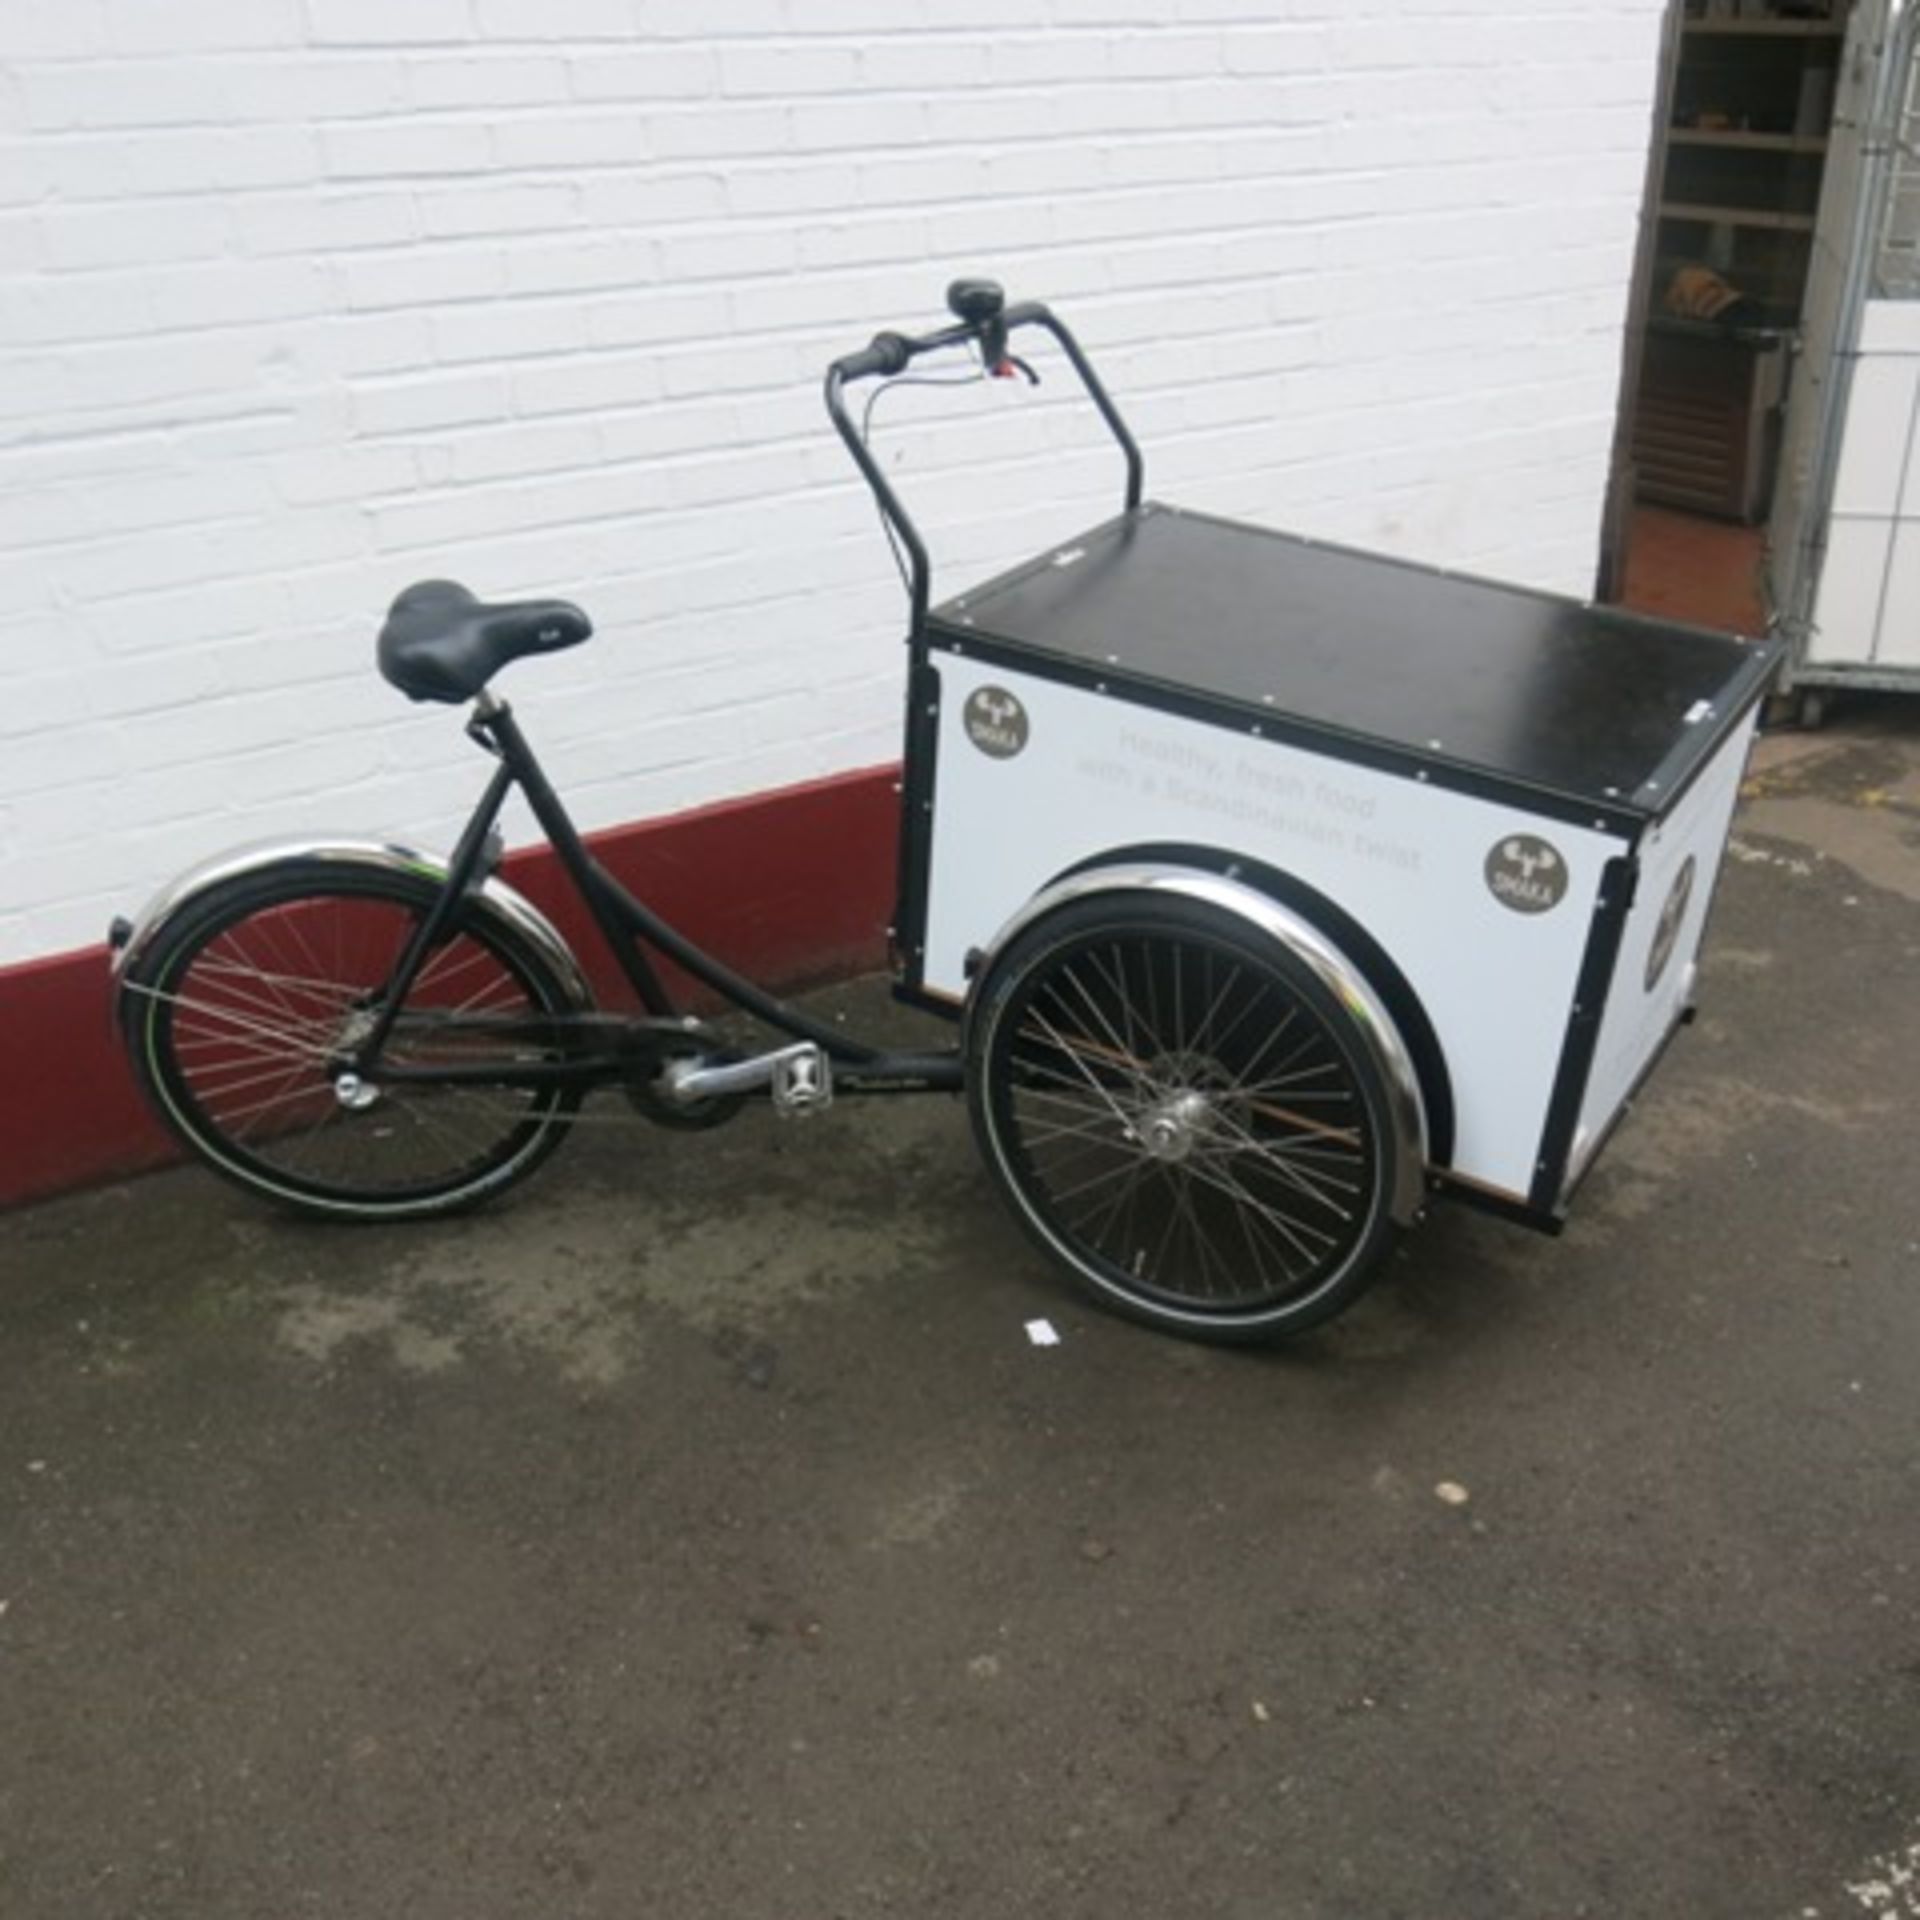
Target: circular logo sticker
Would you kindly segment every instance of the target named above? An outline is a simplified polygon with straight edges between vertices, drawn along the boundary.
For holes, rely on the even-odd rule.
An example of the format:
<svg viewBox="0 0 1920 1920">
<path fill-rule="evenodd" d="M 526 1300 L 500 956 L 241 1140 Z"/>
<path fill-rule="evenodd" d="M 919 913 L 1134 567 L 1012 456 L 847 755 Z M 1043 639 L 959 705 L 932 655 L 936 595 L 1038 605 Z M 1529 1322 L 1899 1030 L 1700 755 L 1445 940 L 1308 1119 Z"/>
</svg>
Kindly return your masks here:
<svg viewBox="0 0 1920 1920">
<path fill-rule="evenodd" d="M 1552 845 L 1535 835 L 1519 834 L 1503 838 L 1489 851 L 1484 869 L 1487 886 L 1499 903 L 1517 912 L 1530 915 L 1548 912 L 1564 898 L 1569 884 L 1564 859 Z"/>
<path fill-rule="evenodd" d="M 1663 973 L 1678 942 L 1695 878 L 1696 860 L 1689 854 L 1673 882 L 1659 915 L 1649 953 L 1644 980 L 1645 989 L 1651 992 Z"/>
<path fill-rule="evenodd" d="M 1029 739 L 1029 722 L 1025 709 L 1016 696 L 1003 688 L 989 685 L 977 688 L 967 699 L 963 713 L 963 722 L 968 739 L 982 752 L 997 759 L 1011 758 L 1023 750 Z"/>
</svg>

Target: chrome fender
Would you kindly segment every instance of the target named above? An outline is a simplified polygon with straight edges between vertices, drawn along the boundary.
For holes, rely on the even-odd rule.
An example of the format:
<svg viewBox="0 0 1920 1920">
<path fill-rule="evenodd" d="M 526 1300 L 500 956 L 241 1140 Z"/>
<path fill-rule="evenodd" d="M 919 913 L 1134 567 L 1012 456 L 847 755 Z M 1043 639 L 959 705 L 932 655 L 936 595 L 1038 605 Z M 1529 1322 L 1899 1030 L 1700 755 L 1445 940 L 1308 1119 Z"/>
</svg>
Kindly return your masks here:
<svg viewBox="0 0 1920 1920">
<path fill-rule="evenodd" d="M 449 870 L 445 858 L 374 839 L 310 839 L 261 842 L 217 854 L 176 877 L 152 898 L 128 927 L 115 926 L 112 966 L 117 1001 L 125 980 L 137 970 L 142 956 L 163 933 L 211 889 L 281 863 L 295 860 L 365 866 L 444 884 Z M 476 908 L 532 947 L 550 965 L 577 1009 L 592 1006 L 591 988 L 566 941 L 551 921 L 520 893 L 492 875 L 472 891 Z"/>
<path fill-rule="evenodd" d="M 1260 941 L 1284 950 L 1310 970 L 1350 1020 L 1354 1037 L 1379 1075 L 1388 1096 L 1388 1122 L 1396 1147 L 1396 1180 L 1389 1201 L 1389 1214 L 1399 1225 L 1412 1225 L 1424 1201 L 1428 1135 L 1425 1106 L 1414 1061 L 1400 1030 L 1360 969 L 1313 923 L 1245 883 L 1204 870 L 1161 864 L 1132 864 L 1083 869 L 1040 890 L 997 932 L 975 974 L 976 985 L 990 976 L 994 959 L 1024 932 L 1053 911 L 1090 898 L 1126 893 L 1178 898 L 1221 911 L 1235 918 Z"/>
</svg>

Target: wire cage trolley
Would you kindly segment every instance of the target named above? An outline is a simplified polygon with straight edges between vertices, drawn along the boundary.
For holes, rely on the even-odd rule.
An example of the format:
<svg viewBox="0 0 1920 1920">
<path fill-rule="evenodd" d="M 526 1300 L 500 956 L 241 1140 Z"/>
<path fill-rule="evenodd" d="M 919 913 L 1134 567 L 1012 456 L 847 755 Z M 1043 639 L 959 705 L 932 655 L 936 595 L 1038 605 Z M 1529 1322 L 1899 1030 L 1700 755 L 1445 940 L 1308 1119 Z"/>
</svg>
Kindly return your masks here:
<svg viewBox="0 0 1920 1920">
<path fill-rule="evenodd" d="M 826 406 L 899 548 L 910 601 L 896 992 L 959 1026 L 958 1042 L 905 1053 L 869 1046 L 773 997 L 686 939 L 598 864 L 491 681 L 512 659 L 584 641 L 587 617 L 564 601 L 486 605 L 452 582 L 423 582 L 397 599 L 378 642 L 381 672 L 415 700 L 472 704 L 467 730 L 497 768 L 450 856 L 334 837 L 240 850 L 184 876 L 112 935 L 118 1014 L 136 1073 L 166 1124 L 213 1168 L 282 1203 L 336 1219 L 428 1217 L 488 1198 L 540 1164 L 593 1090 L 615 1090 L 659 1124 L 713 1126 L 761 1092 L 783 1113 L 817 1111 L 839 1094 L 963 1090 L 990 1173 L 1029 1235 L 1101 1303 L 1168 1331 L 1221 1342 L 1276 1338 L 1349 1305 L 1435 1192 L 1455 1193 L 1552 1231 L 1605 1137 L 1691 1007 L 1697 955 L 1756 713 L 1779 650 L 1149 503 L 1140 450 L 1073 334 L 1050 310 L 973 279 L 949 288 L 952 323 L 919 337 L 887 331 L 828 370 Z M 1030 372 L 1011 345 L 1049 334 L 1110 430 L 1125 465 L 1119 516 L 939 606 L 926 544 L 848 407 L 850 390 L 951 350 L 993 373 Z M 498 876 L 500 805 L 518 787 L 639 999 L 639 1013 L 601 1011 L 561 934 Z M 772 1031 L 772 1045 L 744 1054 L 673 1004 L 654 961 L 662 955 Z"/>
</svg>

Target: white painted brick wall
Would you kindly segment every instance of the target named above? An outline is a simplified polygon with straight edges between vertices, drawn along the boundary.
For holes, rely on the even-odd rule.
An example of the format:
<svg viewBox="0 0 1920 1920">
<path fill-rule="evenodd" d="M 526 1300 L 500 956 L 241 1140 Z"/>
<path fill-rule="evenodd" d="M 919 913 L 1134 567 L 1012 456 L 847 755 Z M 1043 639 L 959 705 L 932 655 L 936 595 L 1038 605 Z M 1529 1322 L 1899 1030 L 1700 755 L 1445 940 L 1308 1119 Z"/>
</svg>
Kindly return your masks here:
<svg viewBox="0 0 1920 1920">
<path fill-rule="evenodd" d="M 451 712 L 409 707 L 374 676 L 371 643 L 387 600 L 413 577 L 452 574 L 488 595 L 574 594 L 601 629 L 585 649 L 513 670 L 503 684 L 589 828 L 892 758 L 896 750 L 902 604 L 867 502 L 819 406 L 823 365 L 882 326 L 932 323 L 954 272 L 987 270 L 1075 323 L 1137 427 L 1157 497 L 1578 591 L 1591 580 L 1649 118 L 1659 0 L 771 0 L 7 0 L 0 27 L 0 962 L 82 946 L 172 871 L 235 840 L 328 825 L 448 842 L 481 771 Z M 1039 391 L 898 392 L 880 406 L 881 431 L 953 588 L 1109 511 L 1119 476 L 1096 423 L 1058 378 Z"/>
</svg>

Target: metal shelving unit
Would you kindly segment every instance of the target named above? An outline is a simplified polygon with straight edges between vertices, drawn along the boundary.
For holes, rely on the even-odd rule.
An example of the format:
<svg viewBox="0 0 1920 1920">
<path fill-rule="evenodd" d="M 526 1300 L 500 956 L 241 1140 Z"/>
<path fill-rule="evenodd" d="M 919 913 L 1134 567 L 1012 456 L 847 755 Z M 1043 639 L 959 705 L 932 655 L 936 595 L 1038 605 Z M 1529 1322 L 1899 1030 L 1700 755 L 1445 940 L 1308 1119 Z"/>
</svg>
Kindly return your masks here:
<svg viewBox="0 0 1920 1920">
<path fill-rule="evenodd" d="M 1850 0 L 1837 0 L 1823 18 L 1787 16 L 1784 1 L 1775 13 L 1686 17 L 1673 41 L 1672 108 L 1659 150 L 1654 279 L 1635 415 L 1634 454 L 1639 498 L 1750 523 L 1766 513 L 1791 344 L 1804 295 L 1826 158 L 1834 83 Z M 1721 312 L 1702 312 L 1666 297 L 1684 268 L 1705 268 L 1741 298 Z"/>
</svg>

